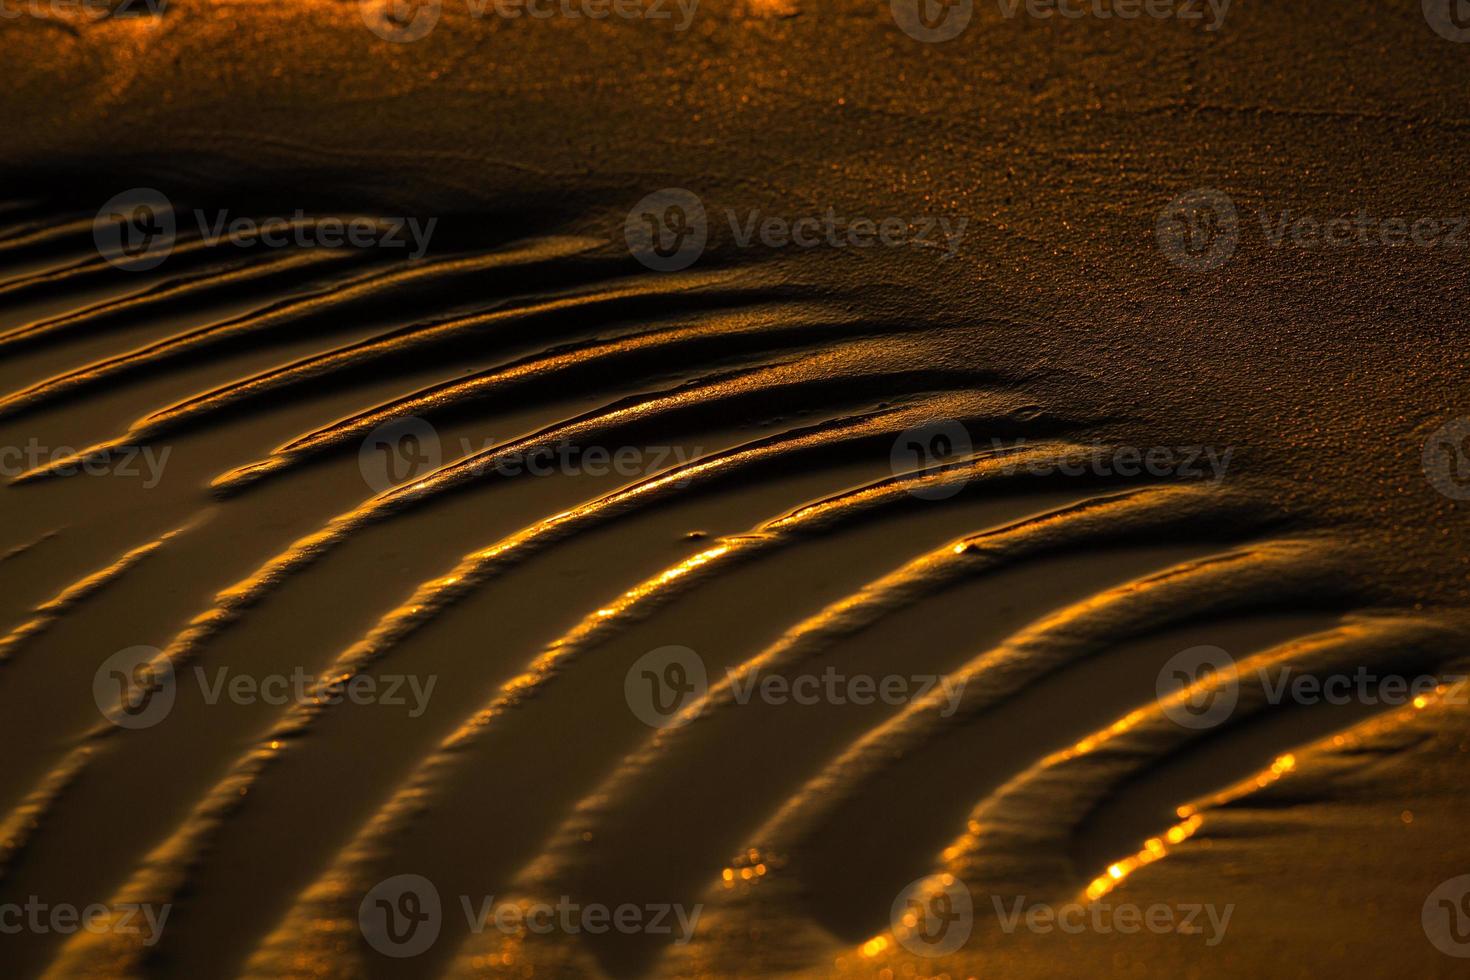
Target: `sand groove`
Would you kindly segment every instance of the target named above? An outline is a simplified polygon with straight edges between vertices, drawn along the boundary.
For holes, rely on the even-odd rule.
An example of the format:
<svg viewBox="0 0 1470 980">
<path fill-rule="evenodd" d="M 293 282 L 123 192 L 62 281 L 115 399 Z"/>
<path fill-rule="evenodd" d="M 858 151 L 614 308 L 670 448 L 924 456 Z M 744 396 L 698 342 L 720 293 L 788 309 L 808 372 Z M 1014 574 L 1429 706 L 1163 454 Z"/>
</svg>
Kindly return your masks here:
<svg viewBox="0 0 1470 980">
<path fill-rule="evenodd" d="M 763 956 L 783 969 L 820 971 L 836 957 L 876 969 L 900 963 L 899 936 L 881 929 L 894 877 L 951 876 L 990 890 L 1095 897 L 1189 841 L 1209 807 L 1251 790 L 1223 778 L 1178 803 L 1180 820 L 1098 868 L 1077 857 L 1091 817 L 1211 740 L 1243 766 L 1249 753 L 1174 724 L 1149 690 L 1099 691 L 1092 709 L 1115 719 L 1070 718 L 1058 680 L 1194 625 L 1311 612 L 1339 625 L 1269 641 L 1243 664 L 1440 669 L 1453 640 L 1432 609 L 1408 613 L 1372 587 L 1362 547 L 1286 501 L 1279 473 L 1208 479 L 1060 472 L 1059 464 L 1121 450 L 1132 418 L 1060 398 L 1054 376 L 1013 370 L 947 342 L 955 328 L 796 286 L 779 263 L 650 275 L 581 230 L 528 229 L 526 237 L 409 262 L 317 251 L 226 257 L 185 239 L 159 279 L 0 331 L 0 350 L 65 355 L 78 337 L 118 347 L 41 376 L 4 375 L 0 431 L 18 439 L 31 419 L 79 434 L 78 449 L 28 468 L 2 490 L 19 505 L 60 494 L 86 526 L 88 478 L 67 471 L 114 461 L 131 447 L 179 444 L 193 481 L 128 504 L 180 512 L 168 530 L 72 570 L 0 640 L 0 673 L 47 656 L 100 661 L 115 648 L 156 641 L 155 677 L 242 661 L 234 645 L 293 632 L 285 609 L 358 623 L 349 642 L 301 643 L 301 664 L 316 672 L 307 698 L 198 735 L 184 809 L 136 804 L 154 825 L 122 828 L 124 871 L 77 872 L 89 900 L 176 906 L 181 926 L 157 947 L 121 932 L 32 939 L 18 969 L 61 977 L 187 974 L 191 927 L 212 936 L 240 898 L 213 887 L 249 820 L 284 822 L 306 803 L 288 798 L 364 716 L 327 698 L 329 686 L 422 663 L 456 634 L 468 652 L 438 661 L 459 698 L 436 708 L 339 814 L 301 867 L 262 869 L 262 899 L 221 961 L 252 976 L 353 976 L 396 969 L 360 940 L 357 906 L 377 881 L 459 846 L 459 872 L 505 898 L 704 902 L 708 911 L 691 945 L 457 934 L 403 973 L 477 975 L 512 965 L 623 976 L 739 972 L 743 936 L 778 936 Z M 162 734 L 116 727 L 103 711 L 69 738 L 0 824 L 0 893 L 51 867 L 91 826 L 69 798 L 158 750 Z M 661 630 L 675 643 L 703 609 L 723 605 L 748 612 L 711 663 L 727 668 L 671 727 L 649 732 L 624 713 L 614 682 Z M 952 703 L 938 690 L 892 711 L 811 713 L 802 723 L 746 709 L 736 692 L 755 676 L 790 676 L 834 662 L 931 670 L 964 693 Z M 135 640 L 111 634 L 99 600 L 147 595 L 149 565 L 176 550 L 238 547 L 205 514 L 259 507 L 248 572 L 192 589 L 189 618 L 137 616 Z M 0 254 L 18 263 L 69 251 L 63 262 L 0 279 L 0 301 L 11 310 L 84 284 L 128 284 L 82 249 L 91 221 L 42 217 L 0 230 Z M 379 428 L 410 416 L 443 432 L 496 432 L 386 490 L 357 481 L 357 452 Z M 650 446 L 665 442 L 697 450 L 636 476 L 599 484 L 505 472 L 503 465 L 561 446 Z M 861 861 L 858 826 L 939 786 L 944 795 L 858 884 L 834 884 L 833 868 Z M 1028 697 L 1056 713 L 1065 747 L 1026 745 L 981 772 L 939 765 L 993 745 Z M 889 456 L 902 434 L 944 419 L 965 428 L 975 445 L 938 465 L 898 468 Z M 504 650 L 463 626 L 478 611 L 518 599 L 543 618 Z M 993 624 L 939 627 L 942 607 L 1013 590 L 1030 597 Z M 552 786 L 504 763 L 511 749 L 552 761 L 574 741 L 579 767 Z M 482 835 L 479 783 L 499 778 L 526 803 Z M 740 584 L 810 567 L 815 599 Z M 1306 729 L 1285 729 L 1264 787 L 1293 769 Z M 154 384 L 208 369 L 220 374 L 183 398 L 155 395 Z M 94 626 L 97 650 L 47 643 L 69 621 Z M 40 555 L 54 532 L 0 555 L 0 574 Z M 1277 713 L 1248 682 L 1235 724 Z M 294 522 L 293 501 L 318 486 L 331 511 Z M 592 584 L 565 603 L 549 567 Z M 711 771 L 733 774 L 725 785 L 679 797 Z M 686 522 L 718 518 L 722 505 L 739 517 L 709 533 Z M 87 405 L 105 398 L 124 414 L 88 419 Z M 373 593 L 361 588 L 362 567 L 391 580 Z M 884 638 L 915 625 L 913 650 Z M 280 352 L 265 370 L 246 357 Z"/>
</svg>

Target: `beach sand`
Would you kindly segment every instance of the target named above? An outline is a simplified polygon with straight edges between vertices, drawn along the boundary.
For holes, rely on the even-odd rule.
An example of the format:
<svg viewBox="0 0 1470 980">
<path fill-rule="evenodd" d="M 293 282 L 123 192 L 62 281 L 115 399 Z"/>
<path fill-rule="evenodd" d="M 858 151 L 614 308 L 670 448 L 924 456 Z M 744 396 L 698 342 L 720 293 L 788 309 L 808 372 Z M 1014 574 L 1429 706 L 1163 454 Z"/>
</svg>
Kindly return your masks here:
<svg viewBox="0 0 1470 980">
<path fill-rule="evenodd" d="M 0 22 L 8 83 L 0 98 L 0 732 L 0 963 L 11 976 L 1176 976 L 1461 975 L 1470 937 L 1469 854 L 1459 832 L 1470 758 L 1465 661 L 1470 445 L 1464 340 L 1470 55 L 1428 3 L 1163 4 L 1174 16 L 1038 16 L 1000 2 L 939 7 L 776 0 L 625 6 L 623 16 L 507 16 L 466 4 L 172 1 L 137 17 L 31 7 Z M 97 907 L 90 930 L 50 914 Z M 370 243 L 332 247 L 348 227 Z"/>
</svg>

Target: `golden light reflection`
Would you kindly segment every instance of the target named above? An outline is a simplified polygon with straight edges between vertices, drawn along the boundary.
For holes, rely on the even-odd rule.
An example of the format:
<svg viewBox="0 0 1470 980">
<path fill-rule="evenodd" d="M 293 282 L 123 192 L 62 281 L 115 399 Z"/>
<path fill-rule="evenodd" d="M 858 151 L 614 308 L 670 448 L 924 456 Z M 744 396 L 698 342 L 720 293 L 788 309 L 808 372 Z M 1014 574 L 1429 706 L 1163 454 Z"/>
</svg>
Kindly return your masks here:
<svg viewBox="0 0 1470 980">
<path fill-rule="evenodd" d="M 721 878 L 725 888 L 732 888 L 740 881 L 756 884 L 773 869 L 780 866 L 781 861 L 773 856 L 767 855 L 763 857 L 759 850 L 752 848 L 737 858 L 733 865 L 722 869 Z"/>
<path fill-rule="evenodd" d="M 1105 873 L 1092 881 L 1087 887 L 1085 893 L 1089 901 L 1096 900 L 1107 894 L 1136 869 L 1152 863 L 1168 853 L 1168 845 L 1177 845 L 1192 836 L 1203 823 L 1203 816 L 1195 814 L 1182 822 L 1171 827 L 1161 836 L 1148 839 L 1136 854 L 1110 865 Z"/>
</svg>

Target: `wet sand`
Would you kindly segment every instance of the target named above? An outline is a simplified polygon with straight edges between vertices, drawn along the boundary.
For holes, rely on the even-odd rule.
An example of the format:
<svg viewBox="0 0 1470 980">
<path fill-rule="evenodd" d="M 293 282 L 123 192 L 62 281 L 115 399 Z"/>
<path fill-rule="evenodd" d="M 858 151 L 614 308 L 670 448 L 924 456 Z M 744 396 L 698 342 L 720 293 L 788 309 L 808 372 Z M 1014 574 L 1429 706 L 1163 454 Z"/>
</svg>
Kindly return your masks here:
<svg viewBox="0 0 1470 980">
<path fill-rule="evenodd" d="M 1470 853 L 1460 841 L 1470 729 L 1464 694 L 1470 456 L 1452 425 L 1465 414 L 1466 105 L 1470 47 L 1437 35 L 1416 3 L 1239 6 L 1214 30 L 1181 19 L 1038 18 L 979 3 L 958 38 L 929 44 L 904 34 L 886 4 L 715 2 L 667 20 L 475 17 L 453 2 L 412 42 L 371 2 L 177 3 L 156 16 L 5 19 L 0 153 L 0 633 L 0 909 L 106 906 L 97 929 L 4 929 L 0 962 L 14 976 L 895 976 L 1456 975 L 1470 948 Z M 463 903 L 699 909 L 683 937 L 673 931 L 472 928 Z M 163 194 L 178 231 L 157 266 L 121 269 L 98 244 L 98 208 L 139 186 Z M 1233 657 L 1232 710 L 1196 726 L 1164 689 L 1180 654 L 1202 647 Z M 830 676 L 921 680 L 896 699 L 748 700 L 745 684 Z M 1279 697 L 1270 686 L 1285 668 L 1312 678 L 1432 678 L 1417 699 Z M 1178 200 L 1235 212 L 1228 253 L 1170 246 Z M 198 215 L 295 222 L 288 246 L 205 240 Z M 392 926 L 420 912 L 402 877 L 433 884 L 437 938 L 420 949 Z M 1035 904 L 1105 916 L 1075 931 L 1007 918 Z M 1190 927 L 1119 929 L 1122 908 L 1198 911 Z M 373 247 L 322 247 L 310 236 L 354 219 L 381 236 Z M 279 703 L 223 691 L 298 677 L 307 685 Z M 898 220 L 902 243 L 856 247 L 847 231 Z M 122 921 L 130 906 L 168 910 L 157 936 Z M 356 679 L 378 696 L 334 701 L 324 685 Z M 692 653 L 706 683 L 668 694 Z M 1219 694 L 1190 661 L 1189 704 Z M 662 247 L 639 250 L 648 214 Z"/>
</svg>

